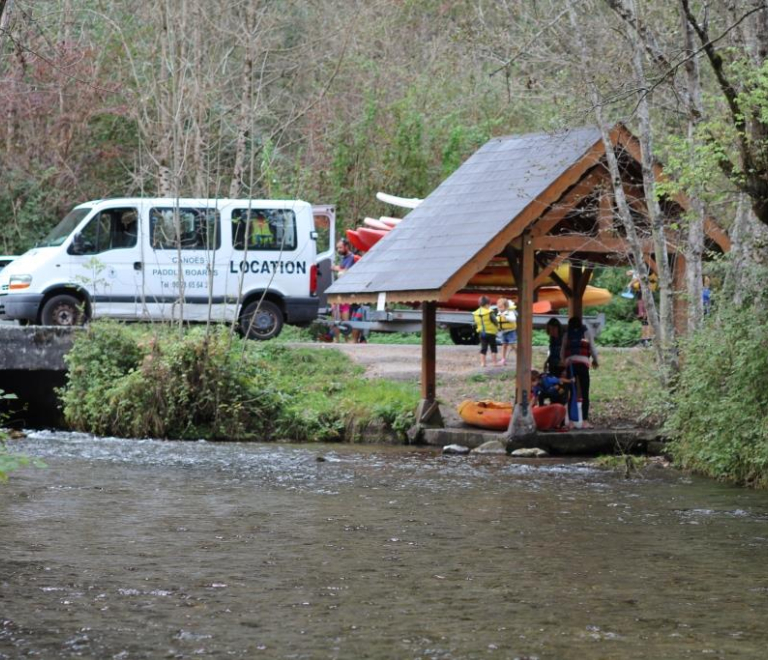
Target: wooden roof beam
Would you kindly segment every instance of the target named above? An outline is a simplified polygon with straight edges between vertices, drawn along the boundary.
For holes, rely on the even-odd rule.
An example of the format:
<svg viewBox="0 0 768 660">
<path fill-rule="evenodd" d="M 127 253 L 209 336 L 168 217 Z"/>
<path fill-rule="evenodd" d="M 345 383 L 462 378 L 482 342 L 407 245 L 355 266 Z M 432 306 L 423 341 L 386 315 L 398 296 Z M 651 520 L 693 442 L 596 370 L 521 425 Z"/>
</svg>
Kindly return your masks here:
<svg viewBox="0 0 768 660">
<path fill-rule="evenodd" d="M 535 238 L 533 242 L 534 249 L 543 251 L 556 252 L 591 252 L 601 254 L 610 253 L 629 254 L 629 248 L 626 239 L 618 237 L 606 237 L 602 236 L 594 237 L 579 235 L 571 235 L 551 236 L 547 235 Z M 653 245 L 651 241 L 642 241 L 642 248 L 644 253 L 653 253 Z"/>
<path fill-rule="evenodd" d="M 569 252 L 559 254 L 540 270 L 538 274 L 536 275 L 533 286 L 536 289 L 543 285 L 546 279 L 550 277 L 555 281 L 560 280 L 559 276 L 554 271 L 573 254 Z M 541 263 L 539 260 L 537 254 L 537 262 Z"/>
<path fill-rule="evenodd" d="M 601 172 L 599 168 L 595 168 L 580 181 L 559 200 L 538 220 L 534 224 L 532 230 L 532 237 L 541 236 L 547 234 L 558 224 L 584 199 L 589 196 L 592 192 L 605 178 L 605 173 Z"/>
</svg>

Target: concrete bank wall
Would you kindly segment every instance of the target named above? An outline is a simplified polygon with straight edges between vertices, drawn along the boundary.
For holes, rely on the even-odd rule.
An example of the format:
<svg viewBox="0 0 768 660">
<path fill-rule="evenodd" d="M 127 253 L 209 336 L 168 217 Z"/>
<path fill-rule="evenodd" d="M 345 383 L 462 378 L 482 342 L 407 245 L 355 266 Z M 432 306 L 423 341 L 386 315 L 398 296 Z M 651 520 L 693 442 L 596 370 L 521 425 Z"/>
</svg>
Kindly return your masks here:
<svg viewBox="0 0 768 660">
<path fill-rule="evenodd" d="M 55 390 L 66 383 L 66 367 L 64 357 L 71 347 L 75 334 L 83 330 L 56 327 L 0 325 L 0 390 L 17 395 L 17 400 L 3 402 L 1 410 L 8 415 L 8 422 L 14 426 L 33 428 L 60 426 L 62 421 Z"/>
</svg>

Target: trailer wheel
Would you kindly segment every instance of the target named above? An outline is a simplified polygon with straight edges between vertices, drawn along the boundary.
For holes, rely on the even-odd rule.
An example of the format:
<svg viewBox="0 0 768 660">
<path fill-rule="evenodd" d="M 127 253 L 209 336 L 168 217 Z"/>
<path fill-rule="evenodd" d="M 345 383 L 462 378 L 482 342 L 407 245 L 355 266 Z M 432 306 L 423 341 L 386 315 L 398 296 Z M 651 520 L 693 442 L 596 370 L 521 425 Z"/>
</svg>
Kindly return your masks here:
<svg viewBox="0 0 768 660">
<path fill-rule="evenodd" d="M 61 326 L 70 327 L 83 324 L 86 320 L 86 316 L 82 308 L 83 304 L 80 300 L 73 296 L 64 294 L 54 296 L 47 301 L 43 307 L 41 314 L 41 320 L 43 325 L 50 326 Z"/>
<path fill-rule="evenodd" d="M 479 336 L 474 327 L 468 326 L 454 326 L 449 328 L 450 337 L 455 345 L 475 345 L 479 344 Z"/>
<path fill-rule="evenodd" d="M 246 306 L 240 317 L 240 330 L 246 338 L 258 340 L 267 340 L 276 336 L 281 332 L 284 322 L 283 314 L 278 306 L 270 301 L 264 300 L 260 302 L 255 301 Z"/>
</svg>

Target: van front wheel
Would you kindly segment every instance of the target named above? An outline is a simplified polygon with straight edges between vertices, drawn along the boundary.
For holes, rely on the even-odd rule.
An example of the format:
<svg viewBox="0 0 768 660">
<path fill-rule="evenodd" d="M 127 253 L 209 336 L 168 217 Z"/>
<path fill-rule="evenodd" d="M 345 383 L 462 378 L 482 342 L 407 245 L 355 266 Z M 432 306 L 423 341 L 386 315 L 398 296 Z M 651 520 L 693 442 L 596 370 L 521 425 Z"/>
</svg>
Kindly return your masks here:
<svg viewBox="0 0 768 660">
<path fill-rule="evenodd" d="M 284 322 L 283 315 L 278 305 L 266 300 L 259 302 L 255 301 L 246 306 L 240 317 L 240 328 L 243 335 L 249 339 L 268 340 L 278 335 L 282 329 Z"/>
<path fill-rule="evenodd" d="M 54 296 L 47 301 L 43 307 L 41 315 L 42 324 L 48 326 L 72 326 L 81 325 L 85 320 L 85 316 L 82 302 L 73 296 L 64 294 Z"/>
</svg>

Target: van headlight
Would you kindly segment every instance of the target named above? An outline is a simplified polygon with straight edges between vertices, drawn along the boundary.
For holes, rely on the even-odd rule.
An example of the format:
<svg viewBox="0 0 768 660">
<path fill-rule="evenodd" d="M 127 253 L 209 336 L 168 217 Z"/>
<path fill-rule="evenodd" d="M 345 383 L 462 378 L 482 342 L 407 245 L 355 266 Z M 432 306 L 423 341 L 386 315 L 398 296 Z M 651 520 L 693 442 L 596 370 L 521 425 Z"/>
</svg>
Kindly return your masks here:
<svg viewBox="0 0 768 660">
<path fill-rule="evenodd" d="M 30 287 L 32 280 L 32 276 L 28 274 L 11 274 L 9 280 L 9 290 L 13 291 L 26 289 Z"/>
</svg>

